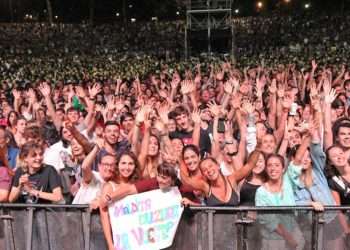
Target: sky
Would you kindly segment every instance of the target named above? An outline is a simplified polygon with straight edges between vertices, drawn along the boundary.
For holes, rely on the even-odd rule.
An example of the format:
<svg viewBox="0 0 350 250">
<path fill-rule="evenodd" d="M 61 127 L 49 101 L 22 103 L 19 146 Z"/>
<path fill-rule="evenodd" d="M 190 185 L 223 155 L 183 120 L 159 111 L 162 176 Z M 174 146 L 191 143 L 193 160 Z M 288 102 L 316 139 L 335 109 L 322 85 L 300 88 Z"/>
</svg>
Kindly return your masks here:
<svg viewBox="0 0 350 250">
<path fill-rule="evenodd" d="M 185 15 L 185 9 L 181 0 L 51 0 L 52 4 L 54 17 L 56 17 L 56 21 L 67 22 L 80 22 L 89 18 L 89 6 L 90 2 L 95 2 L 95 21 L 100 22 L 111 22 L 124 20 L 124 15 L 126 20 L 133 18 L 140 20 L 151 20 L 152 17 L 156 17 L 160 20 L 173 19 L 184 19 Z M 309 11 L 318 9 L 332 13 L 339 12 L 343 10 L 350 10 L 350 0 L 256 0 L 235 0 L 233 6 L 233 10 L 239 10 L 233 14 L 239 16 L 262 15 L 271 13 L 271 11 L 278 11 L 282 13 L 289 13 L 305 11 L 305 5 L 309 4 Z M 0 21 L 7 22 L 12 20 L 17 22 L 28 21 L 28 16 L 32 16 L 32 20 L 44 21 L 47 20 L 46 0 L 0 0 Z M 258 2 L 262 2 L 262 8 L 257 7 Z M 10 9 L 10 2 L 12 2 L 12 16 Z M 123 9 L 123 2 L 125 7 Z"/>
</svg>

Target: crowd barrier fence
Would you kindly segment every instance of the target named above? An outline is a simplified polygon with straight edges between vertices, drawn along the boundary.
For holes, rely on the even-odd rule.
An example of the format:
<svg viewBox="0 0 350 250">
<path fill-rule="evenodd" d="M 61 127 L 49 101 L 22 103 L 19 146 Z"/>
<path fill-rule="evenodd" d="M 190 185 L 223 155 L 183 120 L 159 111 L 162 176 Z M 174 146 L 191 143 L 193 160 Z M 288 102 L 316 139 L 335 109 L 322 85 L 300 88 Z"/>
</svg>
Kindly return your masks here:
<svg viewBox="0 0 350 250">
<path fill-rule="evenodd" d="M 332 206 L 326 207 L 324 212 L 318 212 L 309 207 L 193 207 L 186 209 L 180 222 L 173 244 L 168 250 L 242 250 L 261 249 L 263 238 L 262 234 L 260 217 L 272 221 L 278 218 L 295 221 L 302 233 L 305 243 L 302 250 L 314 250 L 327 249 L 327 243 L 334 250 L 338 249 L 333 240 L 343 236 L 346 245 L 346 238 L 339 233 L 339 225 L 330 223 L 330 218 L 341 218 L 349 219 L 346 212 L 350 212 L 350 206 L 346 207 Z M 88 250 L 100 250 L 107 249 L 98 213 L 91 213 L 87 205 L 15 204 L 0 204 L 0 249 L 13 250 L 37 250 L 75 249 Z"/>
</svg>

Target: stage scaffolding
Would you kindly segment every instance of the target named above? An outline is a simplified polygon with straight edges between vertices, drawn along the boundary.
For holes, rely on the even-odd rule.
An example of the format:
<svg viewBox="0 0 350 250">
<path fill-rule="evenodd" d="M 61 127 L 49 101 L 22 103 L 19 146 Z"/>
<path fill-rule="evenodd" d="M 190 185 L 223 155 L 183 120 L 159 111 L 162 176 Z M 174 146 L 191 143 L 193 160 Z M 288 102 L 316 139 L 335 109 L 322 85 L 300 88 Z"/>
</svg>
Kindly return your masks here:
<svg viewBox="0 0 350 250">
<path fill-rule="evenodd" d="M 187 3 L 185 37 L 185 58 L 187 59 L 193 55 L 193 49 L 195 45 L 191 43 L 192 34 L 197 33 L 198 36 L 205 36 L 206 44 L 205 50 L 201 51 L 207 53 L 209 57 L 215 52 L 215 48 L 213 48 L 213 43 L 216 38 L 212 36 L 214 32 L 219 34 L 230 41 L 227 52 L 230 56 L 232 60 L 235 60 L 235 48 L 234 29 L 232 19 L 232 10 L 233 0 L 188 0 Z"/>
</svg>

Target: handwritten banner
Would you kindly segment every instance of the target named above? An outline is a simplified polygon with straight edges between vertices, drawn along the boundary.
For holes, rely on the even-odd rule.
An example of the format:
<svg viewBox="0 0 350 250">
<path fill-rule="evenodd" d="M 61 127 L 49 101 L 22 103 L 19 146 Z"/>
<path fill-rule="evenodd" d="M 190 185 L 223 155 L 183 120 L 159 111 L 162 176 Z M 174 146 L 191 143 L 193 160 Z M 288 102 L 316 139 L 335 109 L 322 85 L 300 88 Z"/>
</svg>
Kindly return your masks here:
<svg viewBox="0 0 350 250">
<path fill-rule="evenodd" d="M 109 207 L 109 213 L 112 229 L 114 246 L 115 250 L 153 250 L 167 248 L 172 244 L 183 210 L 181 203 L 181 195 L 177 187 L 173 187 L 165 191 L 161 190 L 156 190 L 135 195 L 129 196 L 115 203 Z"/>
</svg>

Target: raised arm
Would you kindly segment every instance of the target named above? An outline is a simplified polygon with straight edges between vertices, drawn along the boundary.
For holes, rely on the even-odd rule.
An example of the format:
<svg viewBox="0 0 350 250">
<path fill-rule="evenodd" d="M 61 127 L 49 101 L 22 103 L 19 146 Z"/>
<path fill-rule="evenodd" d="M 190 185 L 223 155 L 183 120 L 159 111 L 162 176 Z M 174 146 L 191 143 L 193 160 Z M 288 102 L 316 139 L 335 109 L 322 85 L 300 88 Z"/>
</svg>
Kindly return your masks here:
<svg viewBox="0 0 350 250">
<path fill-rule="evenodd" d="M 51 100 L 51 89 L 48 83 L 44 82 L 39 86 L 39 90 L 43 96 L 48 110 L 48 114 L 50 115 L 55 126 L 58 131 L 59 131 L 62 125 L 62 121 L 57 117 L 54 106 Z"/>
<path fill-rule="evenodd" d="M 324 84 L 324 122 L 324 150 L 326 151 L 329 147 L 333 145 L 333 141 L 332 122 L 331 105 L 334 100 L 335 100 L 337 95 L 335 89 L 331 89 L 331 85 L 329 81 L 325 81 Z"/>
<path fill-rule="evenodd" d="M 275 129 L 276 127 L 276 123 L 277 105 L 277 92 L 276 79 L 273 79 L 270 87 L 269 88 L 269 94 L 270 92 L 269 101 L 269 109 L 268 118 L 268 122 L 271 128 Z"/>
<path fill-rule="evenodd" d="M 139 162 L 140 164 L 141 172 L 143 172 L 146 167 L 146 163 L 148 152 L 148 148 L 150 140 L 151 132 L 151 120 L 149 120 L 149 112 L 145 113 L 144 124 L 144 133 L 141 145 L 140 153 L 138 157 Z"/>
<path fill-rule="evenodd" d="M 219 156 L 220 152 L 219 138 L 218 127 L 220 112 L 220 106 L 218 105 L 214 102 L 209 102 L 208 105 L 211 113 L 214 118 L 213 125 L 213 140 L 211 152 L 212 156 L 215 158 Z"/>
<path fill-rule="evenodd" d="M 104 234 L 107 244 L 109 250 L 115 249 L 114 248 L 112 233 L 108 208 L 107 206 L 100 206 L 100 217 L 103 230 Z M 111 184 L 108 183 L 104 185 L 102 192 L 102 197 L 106 197 L 104 196 L 112 191 L 112 187 Z"/>
<path fill-rule="evenodd" d="M 192 137 L 193 145 L 197 145 L 195 146 L 199 147 L 200 138 L 201 122 L 201 112 L 198 110 L 194 110 L 192 113 L 191 117 L 194 124 L 194 129 L 192 135 Z"/>
<path fill-rule="evenodd" d="M 190 177 L 186 165 L 182 159 L 180 162 L 180 172 L 181 180 L 184 184 L 188 185 L 194 189 L 195 190 L 201 191 L 207 196 L 209 195 L 210 189 L 209 184 L 204 181 L 204 180 L 196 178 L 196 179 Z"/>
<path fill-rule="evenodd" d="M 230 180 L 230 181 L 238 183 L 240 181 L 248 176 L 254 167 L 255 167 L 261 153 L 259 150 L 254 150 L 250 155 L 247 162 L 243 167 L 236 171 L 228 177 Z"/>
<path fill-rule="evenodd" d="M 92 166 L 95 161 L 96 157 L 100 150 L 100 147 L 96 144 L 94 147 L 86 157 L 83 162 L 81 167 L 82 169 L 82 174 L 83 180 L 85 184 L 89 184 L 91 181 L 93 177 L 92 170 Z"/>
</svg>

